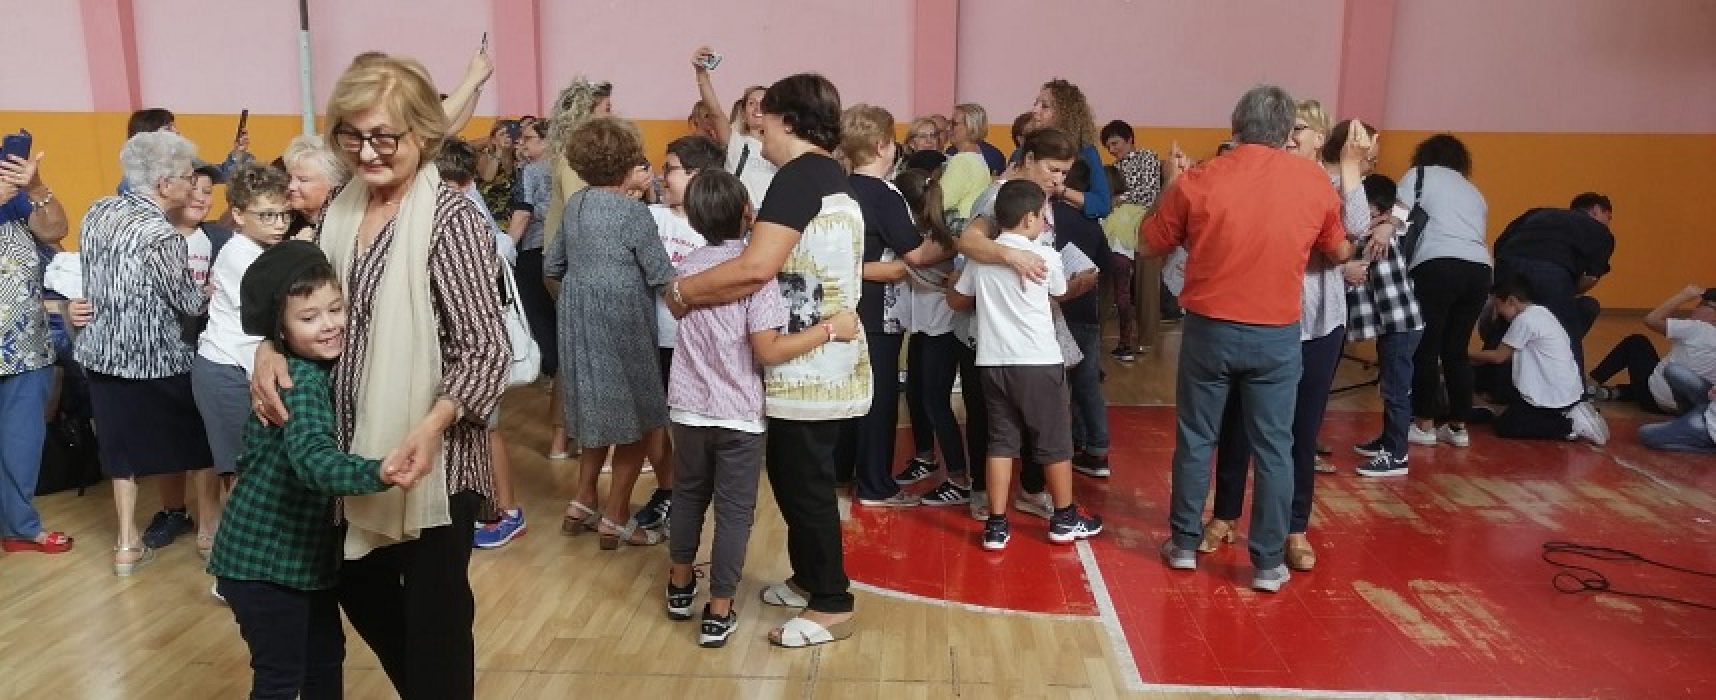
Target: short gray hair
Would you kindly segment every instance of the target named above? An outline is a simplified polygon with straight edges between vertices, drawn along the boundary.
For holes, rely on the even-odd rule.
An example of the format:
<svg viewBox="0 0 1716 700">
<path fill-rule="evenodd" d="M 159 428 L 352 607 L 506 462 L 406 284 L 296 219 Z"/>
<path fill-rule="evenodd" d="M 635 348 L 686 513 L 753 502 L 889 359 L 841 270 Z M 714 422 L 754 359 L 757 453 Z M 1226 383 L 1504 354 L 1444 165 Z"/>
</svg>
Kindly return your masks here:
<svg viewBox="0 0 1716 700">
<path fill-rule="evenodd" d="M 348 175 L 346 167 L 336 154 L 326 147 L 325 141 L 321 136 L 313 134 L 303 134 L 291 139 L 282 156 L 282 162 L 288 169 L 301 162 L 317 166 L 325 175 L 331 185 L 336 187 L 344 184 Z"/>
<path fill-rule="evenodd" d="M 952 121 L 962 124 L 967 128 L 973 139 L 982 140 L 987 138 L 988 120 L 986 112 L 980 104 L 972 103 L 963 103 L 955 106 Z"/>
<path fill-rule="evenodd" d="M 127 140 L 120 153 L 120 160 L 125 181 L 129 190 L 140 193 L 153 192 L 162 179 L 177 176 L 191 169 L 197 150 L 192 143 L 177 133 L 162 131 L 140 132 Z"/>
<path fill-rule="evenodd" d="M 1282 88 L 1272 85 L 1261 85 L 1251 89 L 1241 97 L 1232 114 L 1232 130 L 1236 141 L 1245 144 L 1256 144 L 1276 148 L 1283 146 L 1291 134 L 1294 124 L 1297 105 L 1293 97 Z"/>
</svg>

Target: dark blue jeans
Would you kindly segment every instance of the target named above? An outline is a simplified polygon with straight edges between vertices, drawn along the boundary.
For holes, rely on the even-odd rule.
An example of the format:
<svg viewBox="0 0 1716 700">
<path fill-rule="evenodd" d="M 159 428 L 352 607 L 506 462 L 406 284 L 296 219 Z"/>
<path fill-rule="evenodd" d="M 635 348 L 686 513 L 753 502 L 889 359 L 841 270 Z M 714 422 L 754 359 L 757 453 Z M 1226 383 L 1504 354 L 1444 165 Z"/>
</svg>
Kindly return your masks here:
<svg viewBox="0 0 1716 700">
<path fill-rule="evenodd" d="M 42 530 L 39 514 L 33 504 L 42 458 L 46 426 L 44 414 L 51 387 L 54 368 L 49 366 L 17 374 L 0 376 L 0 536 L 33 540 Z"/>
<path fill-rule="evenodd" d="M 902 334 L 866 333 L 870 359 L 873 391 L 869 413 L 858 419 L 857 428 L 855 482 L 858 498 L 870 500 L 881 500 L 894 496 L 901 488 L 893 481 L 892 474 L 899 396 L 898 367 L 903 338 Z"/>
<path fill-rule="evenodd" d="M 920 457 L 927 455 L 933 458 L 937 445 L 948 474 L 965 474 L 968 465 L 964 439 L 952 407 L 952 385 L 960 366 L 959 341 L 952 332 L 933 336 L 921 333 L 911 335 L 907 351 L 907 404 L 912 416 L 914 443 Z"/>
<path fill-rule="evenodd" d="M 1422 329 L 1400 333 L 1386 333 L 1376 338 L 1379 372 L 1379 387 L 1384 407 L 1381 437 L 1384 449 L 1397 460 L 1406 458 L 1408 449 L 1407 437 L 1412 415 L 1413 359 L 1423 333 Z"/>
<path fill-rule="evenodd" d="M 1671 421 L 1644 425 L 1639 428 L 1639 442 L 1650 449 L 1708 454 L 1716 454 L 1716 442 L 1712 441 L 1707 420 L 1708 397 L 1705 402 Z"/>
<path fill-rule="evenodd" d="M 1282 564 L 1294 490 L 1292 450 L 1295 395 L 1303 372 L 1298 323 L 1282 326 L 1253 326 L 1188 314 L 1184 323 L 1177 382 L 1177 439 L 1173 467 L 1169 522 L 1175 547 L 1195 550 L 1202 537 L 1202 514 L 1210 486 L 1210 461 L 1220 430 L 1221 416 L 1230 393 L 1240 394 L 1244 427 L 1256 464 L 1256 481 L 1249 540 L 1252 565 L 1270 569 Z"/>
<path fill-rule="evenodd" d="M 1105 456 L 1109 453 L 1110 441 L 1106 404 L 1102 389 L 1101 324 L 1069 323 L 1068 328 L 1084 356 L 1082 361 L 1071 369 L 1068 376 L 1071 395 L 1072 434 L 1075 451 L 1097 456 Z"/>
<path fill-rule="evenodd" d="M 306 700 L 336 699 L 342 697 L 344 644 L 337 594 L 333 590 L 307 591 L 289 588 L 272 583 L 219 578 L 216 587 L 231 609 L 250 652 L 253 681 L 249 697 L 253 700 L 302 698 Z"/>
<path fill-rule="evenodd" d="M 1292 487 L 1289 533 L 1303 533 L 1307 531 L 1314 498 L 1316 445 L 1345 336 L 1345 330 L 1342 326 L 1320 338 L 1300 342 L 1302 372 L 1295 388 L 1292 421 Z M 1214 514 L 1219 519 L 1236 520 L 1242 511 L 1246 481 L 1246 457 L 1252 452 L 1250 438 L 1243 422 L 1243 400 L 1236 407 L 1230 394 L 1228 405 L 1224 409 L 1216 476 Z"/>
</svg>

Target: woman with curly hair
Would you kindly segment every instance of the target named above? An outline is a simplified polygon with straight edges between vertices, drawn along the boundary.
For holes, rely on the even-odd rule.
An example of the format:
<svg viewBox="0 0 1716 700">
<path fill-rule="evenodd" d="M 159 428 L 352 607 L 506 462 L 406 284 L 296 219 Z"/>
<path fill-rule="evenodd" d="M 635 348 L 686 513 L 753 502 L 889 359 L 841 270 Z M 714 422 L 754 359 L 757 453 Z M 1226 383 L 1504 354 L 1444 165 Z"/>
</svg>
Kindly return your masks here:
<svg viewBox="0 0 1716 700">
<path fill-rule="evenodd" d="M 1102 173 L 1103 164 L 1098 149 L 1098 133 L 1089 104 L 1079 87 L 1063 79 L 1055 79 L 1043 84 L 1032 107 L 1032 129 L 1054 127 L 1074 136 L 1078 142 L 1080 159 L 1086 163 L 1092 173 Z M 1090 189 L 1084 193 L 1059 184 L 1050 194 L 1071 204 L 1091 219 L 1101 219 L 1108 215 L 1112 207 L 1112 194 L 1106 178 L 1093 176 Z"/>
<path fill-rule="evenodd" d="M 571 535 L 588 528 L 600 532 L 602 549 L 616 549 L 620 543 L 652 546 L 663 541 L 661 532 L 642 528 L 629 519 L 630 496 L 645 457 L 645 438 L 668 423 L 668 411 L 656 353 L 655 298 L 675 274 L 647 206 L 623 193 L 647 175 L 640 137 L 634 125 L 611 117 L 597 117 L 580 125 L 565 136 L 565 159 L 588 186 L 568 199 L 558 235 L 548 246 L 544 272 L 552 286 L 558 287 L 559 347 L 564 369 L 556 388 L 563 402 L 565 426 L 582 447 L 578 494 L 568 506 L 563 530 Z M 613 472 L 606 504 L 597 512 L 597 482 L 610 445 L 614 447 Z M 579 260 L 577 274 L 567 275 L 572 259 Z"/>
</svg>

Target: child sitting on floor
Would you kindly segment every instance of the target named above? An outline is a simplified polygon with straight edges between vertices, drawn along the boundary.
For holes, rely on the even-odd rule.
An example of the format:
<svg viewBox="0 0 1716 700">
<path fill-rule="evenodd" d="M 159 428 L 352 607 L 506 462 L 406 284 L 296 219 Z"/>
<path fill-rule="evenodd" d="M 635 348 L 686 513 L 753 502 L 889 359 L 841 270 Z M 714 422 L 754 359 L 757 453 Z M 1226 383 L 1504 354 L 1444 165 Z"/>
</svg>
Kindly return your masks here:
<svg viewBox="0 0 1716 700">
<path fill-rule="evenodd" d="M 764 390 L 761 366 L 779 364 L 833 342 L 850 342 L 860 332 L 856 315 L 847 310 L 794 334 L 782 333 L 789 316 L 776 281 L 771 280 L 747 297 L 730 303 L 695 309 L 679 320 L 668 394 L 675 459 L 675 477 L 669 518 L 671 567 L 666 592 L 666 613 L 673 620 L 689 620 L 698 585 L 693 571 L 707 509 L 713 505 L 716 520 L 710 574 L 711 597 L 702 610 L 699 645 L 712 648 L 724 646 L 738 624 L 733 605 L 753 521 L 764 448 Z M 677 269 L 680 277 L 694 275 L 738 257 L 745 248 L 744 236 L 752 217 L 747 191 L 737 176 L 710 168 L 693 177 L 683 197 L 689 222 L 708 244 L 687 254 Z"/>
<path fill-rule="evenodd" d="M 251 653 L 252 697 L 339 697 L 342 685 L 343 635 L 335 587 L 340 559 L 340 530 L 335 524 L 335 497 L 384 491 L 392 485 L 408 487 L 428 472 L 430 463 L 408 464 L 391 456 L 381 463 L 348 454 L 336 448 L 329 371 L 342 349 L 348 313 L 332 267 L 315 244 L 288 240 L 264 251 L 244 274 L 240 294 L 243 333 L 262 337 L 284 352 L 294 388 L 282 392 L 291 419 L 282 426 L 267 426 L 252 416 L 245 428 L 243 453 L 238 460 L 238 475 L 207 568 L 217 579 L 217 591 L 229 604 Z"/>
<path fill-rule="evenodd" d="M 1493 419 L 1498 437 L 1522 439 L 1583 439 L 1601 446 L 1609 439 L 1606 423 L 1590 402 L 1582 399 L 1584 386 L 1572 354 L 1570 338 L 1557 319 L 1546 309 L 1533 303 L 1529 282 L 1516 277 L 1499 281 L 1493 292 L 1495 312 L 1511 324 L 1497 348 L 1473 353 L 1470 359 L 1475 363 L 1500 365 L 1511 362 L 1515 392 L 1504 398 L 1507 407 Z"/>
</svg>

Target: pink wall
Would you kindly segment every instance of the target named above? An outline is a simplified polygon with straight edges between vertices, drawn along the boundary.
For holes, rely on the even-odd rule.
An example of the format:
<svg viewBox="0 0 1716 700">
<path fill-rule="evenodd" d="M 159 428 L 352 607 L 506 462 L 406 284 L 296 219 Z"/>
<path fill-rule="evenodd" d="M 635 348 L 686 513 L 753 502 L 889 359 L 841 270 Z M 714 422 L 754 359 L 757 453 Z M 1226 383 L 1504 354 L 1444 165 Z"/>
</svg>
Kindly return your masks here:
<svg viewBox="0 0 1716 700">
<path fill-rule="evenodd" d="M 725 57 L 713 76 L 722 100 L 737 100 L 744 85 L 769 82 L 799 71 L 821 71 L 838 86 L 845 103 L 872 102 L 899 111 L 909 106 L 911 95 L 911 0 L 744 0 L 729 2 L 686 0 L 623 2 L 608 0 L 597 2 L 542 2 L 542 72 L 544 99 L 551 100 L 577 74 L 614 82 L 616 111 L 635 118 L 684 119 L 698 95 L 689 60 L 695 48 L 706 43 Z"/>
<path fill-rule="evenodd" d="M 1281 85 L 1297 97 L 1314 97 L 1332 104 L 1337 95 L 1343 0 L 1181 0 L 1173 2 L 1138 2 L 1134 0 L 1091 0 L 1064 4 L 1030 0 L 969 0 L 960 4 L 958 99 L 985 104 L 992 123 L 1004 125 L 1029 108 L 1042 82 L 1058 76 L 1078 84 L 1091 102 L 1099 123 L 1114 118 L 1162 126 L 1227 126 L 1235 100 L 1248 88 L 1264 81 Z"/>
<path fill-rule="evenodd" d="M 1699 0 L 1437 0 L 1399 3 L 1389 84 L 1386 126 L 1393 128 L 1479 131 L 1681 133 L 1716 133 L 1716 2 Z"/>
<path fill-rule="evenodd" d="M 0 109 L 43 111 L 86 111 L 93 108 L 79 3 L 70 1 L 36 2 L 24 0 L 4 0 L 0 5 L 0 15 L 5 17 L 5 38 L 0 44 L 0 90 Z M 0 124 L 0 130 L 13 131 L 6 125 Z"/>
</svg>

